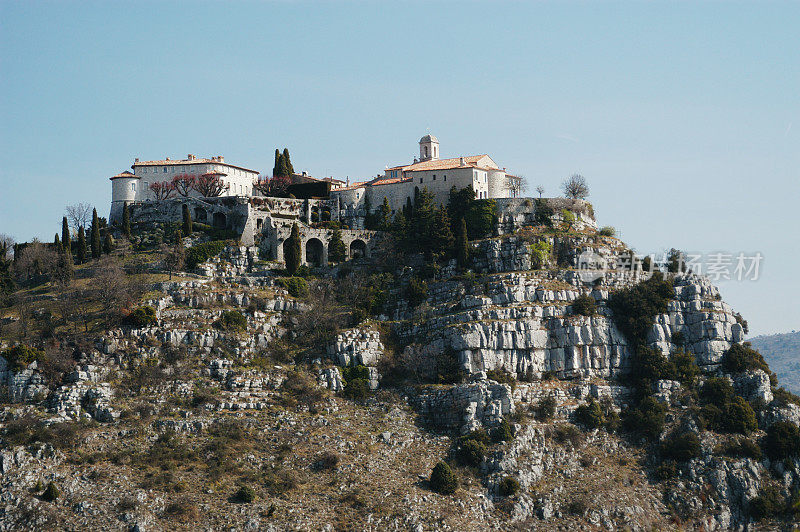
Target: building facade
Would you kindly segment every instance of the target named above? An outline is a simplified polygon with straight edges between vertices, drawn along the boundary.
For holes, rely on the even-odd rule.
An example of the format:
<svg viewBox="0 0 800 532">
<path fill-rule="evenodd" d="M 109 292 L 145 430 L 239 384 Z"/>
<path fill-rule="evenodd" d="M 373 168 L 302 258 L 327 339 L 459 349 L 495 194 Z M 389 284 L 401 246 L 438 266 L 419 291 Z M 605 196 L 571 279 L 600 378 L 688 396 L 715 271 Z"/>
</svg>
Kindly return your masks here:
<svg viewBox="0 0 800 532">
<path fill-rule="evenodd" d="M 125 171 L 111 177 L 112 185 L 112 201 L 110 218 L 112 222 L 120 218 L 124 204 L 152 201 L 156 198 L 150 186 L 155 183 L 169 182 L 177 176 L 184 175 L 202 176 L 207 174 L 218 175 L 226 187 L 221 196 L 243 196 L 248 197 L 253 194 L 253 185 L 257 180 L 259 172 L 225 162 L 222 156 L 213 157 L 209 159 L 197 158 L 190 153 L 186 159 L 173 160 L 169 158 L 163 160 L 141 161 L 137 158 L 131 167 L 133 172 Z M 196 191 L 190 191 L 190 197 L 198 198 L 202 197 Z"/>
<path fill-rule="evenodd" d="M 415 195 L 424 189 L 433 194 L 435 202 L 443 205 L 447 205 L 451 188 L 461 189 L 471 186 L 477 199 L 503 198 L 514 197 L 517 189 L 514 184 L 519 178 L 507 173 L 504 168 L 500 168 L 488 154 L 439 159 L 439 141 L 435 136 L 426 135 L 419 140 L 419 159 L 415 159 L 411 164 L 387 167 L 383 175 L 369 181 L 331 191 L 331 199 L 338 199 L 342 217 L 347 218 L 364 209 L 366 197 L 372 209 L 377 208 L 386 197 L 393 212 L 401 209 L 409 200 L 413 203 Z"/>
</svg>

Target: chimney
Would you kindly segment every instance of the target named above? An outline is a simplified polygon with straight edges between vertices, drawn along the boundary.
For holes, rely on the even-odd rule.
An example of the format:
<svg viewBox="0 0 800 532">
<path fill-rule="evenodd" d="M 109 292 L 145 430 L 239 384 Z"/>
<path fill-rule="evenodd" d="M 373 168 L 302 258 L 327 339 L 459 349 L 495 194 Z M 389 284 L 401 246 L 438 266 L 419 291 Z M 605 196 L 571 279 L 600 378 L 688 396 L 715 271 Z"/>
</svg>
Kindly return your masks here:
<svg viewBox="0 0 800 532">
<path fill-rule="evenodd" d="M 465 160 L 463 156 L 461 157 L 460 158 L 460 166 L 465 166 Z"/>
<path fill-rule="evenodd" d="M 139 158 L 137 158 L 139 157 L 135 158 L 135 163 L 138 163 L 139 162 Z"/>
<path fill-rule="evenodd" d="M 224 157 L 220 155 L 220 156 L 217 157 L 218 161 L 222 163 L 224 162 Z"/>
<path fill-rule="evenodd" d="M 195 159 L 194 155 L 192 154 L 188 154 L 187 156 L 187 160 L 192 161 Z"/>
<path fill-rule="evenodd" d="M 165 158 L 166 161 L 170 161 L 170 158 L 168 157 Z"/>
</svg>

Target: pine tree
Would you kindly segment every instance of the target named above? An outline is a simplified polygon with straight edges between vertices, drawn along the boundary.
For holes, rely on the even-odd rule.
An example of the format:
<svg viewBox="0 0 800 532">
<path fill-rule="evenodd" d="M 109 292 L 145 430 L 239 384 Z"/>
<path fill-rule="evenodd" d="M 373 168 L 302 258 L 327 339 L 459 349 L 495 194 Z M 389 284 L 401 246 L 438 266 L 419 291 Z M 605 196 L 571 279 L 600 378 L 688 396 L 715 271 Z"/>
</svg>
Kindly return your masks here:
<svg viewBox="0 0 800 532">
<path fill-rule="evenodd" d="M 54 242 L 53 244 L 56 251 L 61 251 L 62 249 L 61 242 L 58 233 L 55 234 Z"/>
<path fill-rule="evenodd" d="M 93 259 L 98 259 L 101 255 L 101 242 L 100 233 L 99 222 L 96 209 L 93 209 L 92 223 L 91 234 L 91 242 L 90 240 L 91 254 Z"/>
<path fill-rule="evenodd" d="M 388 197 L 384 196 L 383 202 L 379 208 L 376 218 L 377 226 L 377 230 L 387 231 L 390 229 L 391 223 L 391 208 L 388 201 Z"/>
<path fill-rule="evenodd" d="M 294 276 L 300 266 L 302 258 L 301 256 L 302 250 L 298 224 L 295 223 L 292 227 L 291 233 L 288 241 L 288 245 L 285 250 L 285 261 L 287 273 L 291 276 Z"/>
<path fill-rule="evenodd" d="M 68 224 L 67 218 L 65 215 L 62 220 L 62 235 L 61 239 L 64 250 L 67 254 L 71 255 L 71 243 L 70 230 Z"/>
<path fill-rule="evenodd" d="M 122 228 L 123 234 L 126 239 L 130 240 L 131 236 L 131 232 L 130 213 L 129 207 L 127 203 L 124 203 L 123 207 L 122 222 Z"/>
<path fill-rule="evenodd" d="M 182 229 L 182 233 L 187 236 L 191 235 L 193 227 L 193 224 L 190 211 L 189 210 L 188 205 L 184 204 L 182 207 L 183 221 Z"/>
<path fill-rule="evenodd" d="M 293 166 L 291 162 L 289 152 L 287 148 L 284 148 L 282 155 L 283 160 L 286 168 L 286 175 L 291 176 L 294 172 Z"/>
<path fill-rule="evenodd" d="M 468 244 L 466 223 L 463 217 L 461 218 L 458 227 L 458 233 L 456 243 L 455 255 L 460 266 L 465 267 L 467 266 L 469 259 L 469 249 Z"/>
<path fill-rule="evenodd" d="M 333 233 L 329 243 L 328 252 L 328 258 L 330 262 L 339 263 L 344 261 L 346 257 L 346 247 L 342 239 L 341 232 L 338 228 L 333 230 Z"/>
<path fill-rule="evenodd" d="M 110 254 L 113 249 L 113 240 L 111 234 L 109 230 L 106 230 L 105 237 L 103 243 L 103 252 L 106 254 Z"/>
<path fill-rule="evenodd" d="M 446 253 L 452 250 L 455 240 L 450 225 L 450 221 L 445 208 L 439 206 L 436 210 L 433 222 L 429 229 L 430 239 L 430 251 L 434 253 Z"/>
<path fill-rule="evenodd" d="M 279 149 L 275 148 L 275 158 L 273 170 L 272 175 L 274 177 L 280 175 L 279 173 L 280 169 L 281 155 Z"/>
<path fill-rule="evenodd" d="M 77 258 L 78 264 L 82 264 L 85 260 L 87 251 L 86 246 L 86 241 L 84 228 L 81 226 L 78 231 L 77 246 Z"/>
</svg>

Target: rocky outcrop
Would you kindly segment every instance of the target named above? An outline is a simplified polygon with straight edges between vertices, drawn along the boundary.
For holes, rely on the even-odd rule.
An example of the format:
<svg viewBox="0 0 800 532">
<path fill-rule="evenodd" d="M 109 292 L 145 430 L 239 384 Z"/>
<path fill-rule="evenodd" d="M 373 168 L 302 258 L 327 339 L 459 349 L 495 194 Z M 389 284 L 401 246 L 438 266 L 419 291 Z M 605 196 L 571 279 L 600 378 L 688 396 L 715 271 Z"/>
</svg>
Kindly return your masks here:
<svg viewBox="0 0 800 532">
<path fill-rule="evenodd" d="M 384 351 L 384 347 L 380 339 L 380 334 L 377 330 L 365 328 L 355 328 L 340 333 L 332 344 L 327 347 L 327 355 L 337 364 L 343 366 L 357 365 L 376 366 Z"/>
<path fill-rule="evenodd" d="M 424 387 L 410 395 L 410 400 L 426 421 L 440 428 L 457 429 L 464 433 L 485 426 L 497 424 L 503 417 L 514 413 L 515 407 L 510 386 L 492 381 L 482 381 L 449 387 L 440 387 L 432 386 Z"/>
<path fill-rule="evenodd" d="M 6 387 L 8 395 L 8 400 L 13 403 L 30 402 L 44 398 L 48 391 L 45 378 L 38 370 L 38 363 L 35 361 L 29 364 L 26 368 L 14 370 L 9 366 L 4 358 L 0 356 L 0 385 Z"/>
</svg>

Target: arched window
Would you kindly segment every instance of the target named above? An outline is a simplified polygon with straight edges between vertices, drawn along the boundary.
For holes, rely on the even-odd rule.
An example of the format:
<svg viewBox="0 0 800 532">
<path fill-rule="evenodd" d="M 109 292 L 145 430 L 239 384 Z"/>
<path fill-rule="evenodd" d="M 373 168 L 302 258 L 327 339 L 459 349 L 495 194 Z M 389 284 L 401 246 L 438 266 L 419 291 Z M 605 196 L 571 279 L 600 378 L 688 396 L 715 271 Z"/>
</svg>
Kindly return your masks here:
<svg viewBox="0 0 800 532">
<path fill-rule="evenodd" d="M 428 157 L 428 149 L 427 145 L 424 149 L 424 153 L 426 158 Z"/>
</svg>

